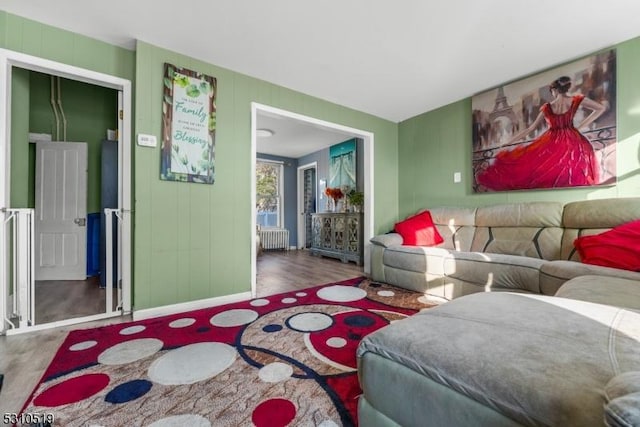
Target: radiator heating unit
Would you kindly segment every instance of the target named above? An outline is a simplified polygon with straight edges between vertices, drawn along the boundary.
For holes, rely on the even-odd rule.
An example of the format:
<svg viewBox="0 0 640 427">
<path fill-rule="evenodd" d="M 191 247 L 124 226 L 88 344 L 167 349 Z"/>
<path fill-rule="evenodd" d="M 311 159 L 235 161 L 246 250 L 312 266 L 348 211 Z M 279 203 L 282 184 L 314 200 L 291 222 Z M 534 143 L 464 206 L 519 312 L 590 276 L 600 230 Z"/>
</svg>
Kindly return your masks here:
<svg viewBox="0 0 640 427">
<path fill-rule="evenodd" d="M 289 248 L 289 230 L 285 229 L 277 228 L 268 228 L 260 230 L 260 242 L 263 250 L 273 250 L 277 249 L 288 250 Z"/>
</svg>

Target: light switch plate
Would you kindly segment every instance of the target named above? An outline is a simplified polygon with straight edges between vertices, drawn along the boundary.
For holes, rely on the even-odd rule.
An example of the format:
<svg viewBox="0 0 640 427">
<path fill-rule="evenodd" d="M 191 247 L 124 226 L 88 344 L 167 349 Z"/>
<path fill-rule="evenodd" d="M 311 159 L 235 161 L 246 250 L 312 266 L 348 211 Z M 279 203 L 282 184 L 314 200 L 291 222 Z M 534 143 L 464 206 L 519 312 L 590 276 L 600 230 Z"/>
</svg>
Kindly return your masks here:
<svg viewBox="0 0 640 427">
<path fill-rule="evenodd" d="M 139 134 L 138 133 L 137 141 L 138 145 L 142 146 L 151 147 L 156 147 L 157 145 L 157 140 L 155 135 Z"/>
<path fill-rule="evenodd" d="M 453 180 L 454 178 L 454 183 L 460 183 L 461 181 L 461 173 L 459 172 L 455 172 L 454 175 Z"/>
</svg>

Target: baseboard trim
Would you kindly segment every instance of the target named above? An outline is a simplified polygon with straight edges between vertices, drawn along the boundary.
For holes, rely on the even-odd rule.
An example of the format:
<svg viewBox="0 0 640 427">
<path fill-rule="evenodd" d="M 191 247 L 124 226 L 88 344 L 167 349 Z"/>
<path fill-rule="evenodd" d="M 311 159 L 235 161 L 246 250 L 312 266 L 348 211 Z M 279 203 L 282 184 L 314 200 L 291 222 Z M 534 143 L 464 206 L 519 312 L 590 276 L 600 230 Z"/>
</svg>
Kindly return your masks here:
<svg viewBox="0 0 640 427">
<path fill-rule="evenodd" d="M 182 303 L 174 304 L 153 308 L 137 310 L 133 311 L 132 316 L 134 321 L 142 320 L 190 311 L 243 301 L 253 298 L 251 292 L 245 292 L 224 296 L 204 299 Z"/>
<path fill-rule="evenodd" d="M 8 336 L 31 332 L 41 331 L 54 328 L 71 326 L 83 323 L 108 319 L 122 316 L 123 314 L 120 310 L 112 312 L 67 319 L 34 325 L 32 326 L 20 327 L 13 329 L 9 329 L 5 331 L 6 335 Z"/>
</svg>

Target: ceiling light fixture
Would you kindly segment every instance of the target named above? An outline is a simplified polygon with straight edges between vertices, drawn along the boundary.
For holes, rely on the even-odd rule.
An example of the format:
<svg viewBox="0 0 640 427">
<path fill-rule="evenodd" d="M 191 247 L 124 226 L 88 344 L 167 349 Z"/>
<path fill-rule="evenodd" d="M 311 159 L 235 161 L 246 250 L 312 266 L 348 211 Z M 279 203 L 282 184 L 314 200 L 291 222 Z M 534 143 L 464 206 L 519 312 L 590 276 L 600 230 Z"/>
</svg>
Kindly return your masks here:
<svg viewBox="0 0 640 427">
<path fill-rule="evenodd" d="M 259 137 L 270 137 L 276 133 L 272 130 L 270 129 L 262 128 L 256 130 L 256 135 Z"/>
</svg>

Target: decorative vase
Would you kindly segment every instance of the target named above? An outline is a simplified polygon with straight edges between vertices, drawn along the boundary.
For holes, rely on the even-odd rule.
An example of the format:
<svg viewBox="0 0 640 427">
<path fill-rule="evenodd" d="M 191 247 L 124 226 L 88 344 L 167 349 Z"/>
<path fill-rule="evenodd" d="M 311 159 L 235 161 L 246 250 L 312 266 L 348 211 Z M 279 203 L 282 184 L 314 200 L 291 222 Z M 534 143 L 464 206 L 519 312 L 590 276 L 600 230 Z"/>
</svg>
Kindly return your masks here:
<svg viewBox="0 0 640 427">
<path fill-rule="evenodd" d="M 327 202 L 326 211 L 329 212 L 333 212 L 334 210 L 335 205 L 335 201 L 334 199 L 329 197 L 328 199 L 327 197 Z"/>
</svg>

